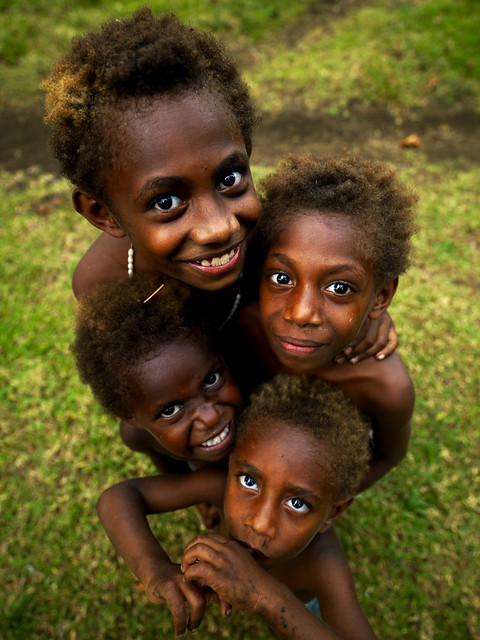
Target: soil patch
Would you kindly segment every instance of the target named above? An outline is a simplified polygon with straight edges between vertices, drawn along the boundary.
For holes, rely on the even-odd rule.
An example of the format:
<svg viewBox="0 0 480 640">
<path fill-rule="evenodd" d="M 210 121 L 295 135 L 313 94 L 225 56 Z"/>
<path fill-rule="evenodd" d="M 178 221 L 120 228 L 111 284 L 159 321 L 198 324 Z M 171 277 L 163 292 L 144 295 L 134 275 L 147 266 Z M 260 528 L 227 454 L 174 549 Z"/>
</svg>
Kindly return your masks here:
<svg viewBox="0 0 480 640">
<path fill-rule="evenodd" d="M 256 135 L 253 161 L 262 164 L 275 164 L 285 153 L 310 151 L 322 155 L 341 152 L 345 149 L 354 154 L 400 165 L 406 160 L 406 149 L 400 143 L 411 135 L 417 136 L 421 150 L 431 162 L 455 158 L 468 165 L 480 165 L 480 146 L 477 141 L 480 124 L 480 115 L 471 109 L 453 114 L 438 108 L 405 117 L 395 116 L 381 107 L 364 108 L 352 106 L 346 116 L 331 116 L 320 113 L 308 114 L 296 110 L 283 112 L 277 116 L 265 118 Z"/>
<path fill-rule="evenodd" d="M 307 113 L 297 108 L 285 111 L 275 116 L 266 115 L 256 132 L 253 159 L 254 163 L 273 166 L 287 153 L 303 153 L 311 151 L 320 154 L 338 153 L 346 149 L 352 153 L 401 165 L 406 159 L 406 150 L 399 143 L 412 133 L 419 137 L 420 148 L 430 162 L 457 159 L 466 166 L 480 164 L 480 147 L 478 140 L 480 117 L 478 113 L 468 109 L 454 114 L 437 107 L 403 119 L 381 108 L 368 108 L 352 106 L 345 116 L 331 116 L 321 113 Z M 48 131 L 43 123 L 41 105 L 22 109 L 4 109 L 0 111 L 0 169 L 12 171 L 36 165 L 46 172 L 57 173 L 57 164 L 48 152 Z"/>
</svg>

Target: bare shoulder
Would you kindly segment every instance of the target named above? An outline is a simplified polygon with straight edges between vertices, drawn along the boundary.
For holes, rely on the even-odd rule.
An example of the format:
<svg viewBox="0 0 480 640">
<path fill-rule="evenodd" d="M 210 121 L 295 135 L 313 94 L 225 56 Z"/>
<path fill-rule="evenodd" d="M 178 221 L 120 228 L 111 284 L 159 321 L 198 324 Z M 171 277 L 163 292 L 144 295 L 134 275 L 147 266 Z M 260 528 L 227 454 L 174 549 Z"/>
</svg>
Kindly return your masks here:
<svg viewBox="0 0 480 640">
<path fill-rule="evenodd" d="M 359 408 L 367 414 L 371 413 L 372 406 L 379 408 L 384 407 L 391 411 L 397 409 L 409 411 L 413 409 L 415 394 L 413 382 L 399 354 L 395 353 L 381 361 L 371 358 L 354 365 L 347 363 L 339 365 L 332 365 L 323 377 L 343 390 L 346 395 L 352 399 Z"/>
<path fill-rule="evenodd" d="M 409 408 L 413 409 L 415 394 L 413 382 L 403 361 L 397 352 L 385 359 L 381 361 L 371 358 L 372 362 L 370 363 L 372 379 L 371 385 L 377 404 L 384 405 L 392 412 L 396 409 Z"/>
<path fill-rule="evenodd" d="M 74 293 L 77 298 L 99 284 L 114 278 L 127 277 L 127 261 L 128 251 L 130 244 L 127 238 L 114 238 L 103 231 L 87 250 L 78 263 L 75 269 L 72 280 L 72 286 Z"/>
</svg>

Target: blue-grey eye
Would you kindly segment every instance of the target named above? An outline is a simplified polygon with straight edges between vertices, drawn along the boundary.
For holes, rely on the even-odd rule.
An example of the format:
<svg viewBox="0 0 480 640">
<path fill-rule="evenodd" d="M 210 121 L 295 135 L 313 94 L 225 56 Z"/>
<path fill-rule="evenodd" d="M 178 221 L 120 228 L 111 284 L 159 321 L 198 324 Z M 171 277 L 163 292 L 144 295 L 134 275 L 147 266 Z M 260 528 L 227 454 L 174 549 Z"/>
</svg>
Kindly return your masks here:
<svg viewBox="0 0 480 640">
<path fill-rule="evenodd" d="M 333 283 L 327 287 L 327 291 L 330 291 L 335 294 L 341 296 L 346 295 L 349 293 L 351 293 L 352 289 L 348 284 L 344 282 L 339 281 Z"/>
<path fill-rule="evenodd" d="M 168 211 L 175 208 L 179 207 L 183 204 L 183 200 L 177 196 L 171 195 L 167 195 L 159 198 L 155 201 L 154 206 L 156 208 L 163 211 Z"/>
<path fill-rule="evenodd" d="M 247 474 L 246 474 L 239 476 L 240 483 L 245 487 L 250 489 L 254 489 L 257 488 L 257 484 L 253 477 Z"/>
<path fill-rule="evenodd" d="M 229 189 L 238 185 L 241 181 L 243 176 L 239 171 L 232 171 L 223 177 L 220 182 L 220 187 L 224 189 Z"/>
<path fill-rule="evenodd" d="M 308 511 L 308 507 L 304 501 L 296 497 L 290 499 L 287 503 L 294 510 L 300 512 L 304 512 Z"/>
</svg>

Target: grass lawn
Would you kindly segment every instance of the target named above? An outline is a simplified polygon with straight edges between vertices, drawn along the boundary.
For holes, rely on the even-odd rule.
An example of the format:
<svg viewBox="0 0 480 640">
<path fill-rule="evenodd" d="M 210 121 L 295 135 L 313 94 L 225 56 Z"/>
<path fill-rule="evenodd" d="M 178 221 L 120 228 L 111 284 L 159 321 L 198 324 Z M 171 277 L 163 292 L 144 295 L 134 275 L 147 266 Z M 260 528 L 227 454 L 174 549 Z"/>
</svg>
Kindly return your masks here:
<svg viewBox="0 0 480 640">
<path fill-rule="evenodd" d="M 167 610 L 149 603 L 131 574 L 114 554 L 93 509 L 101 489 L 131 475 L 153 472 L 147 461 L 128 452 L 118 439 L 116 422 L 102 414 L 78 380 L 70 352 L 74 304 L 70 288 L 72 269 L 97 232 L 72 210 L 67 183 L 34 168 L 16 173 L 0 172 L 0 469 L 0 580 L 0 639 L 139 640 L 174 637 Z M 378 636 L 390 640 L 472 640 L 480 637 L 479 555 L 480 475 L 480 380 L 475 356 L 480 352 L 480 189 L 480 167 L 455 161 L 432 164 L 417 150 L 406 153 L 400 172 L 402 179 L 414 183 L 420 196 L 420 231 L 416 239 L 414 266 L 403 278 L 391 309 L 401 340 L 400 351 L 416 384 L 417 400 L 410 451 L 405 461 L 383 481 L 362 495 L 342 517 L 338 528 L 354 572 L 360 599 Z M 381 81 L 372 98 L 398 109 L 426 107 L 423 79 L 433 76 L 432 67 L 421 71 L 428 61 L 438 60 L 435 69 L 444 93 L 434 98 L 450 104 L 460 100 L 477 106 L 480 95 L 480 69 L 478 65 L 478 4 L 472 1 L 416 0 L 401 2 L 317 3 L 349 6 L 336 20 L 299 22 L 287 2 L 263 3 L 245 0 L 229 13 L 225 2 L 205 4 L 205 12 L 185 0 L 181 5 L 184 19 L 202 14 L 196 21 L 236 40 L 250 83 L 271 110 L 279 109 L 282 83 L 287 101 L 297 82 L 309 106 L 325 100 L 331 110 L 342 110 L 350 98 L 362 99 L 356 82 L 368 82 L 368 71 L 382 50 L 382 65 L 396 75 L 409 68 L 413 75 L 401 99 Z M 136 3 L 83 1 L 75 12 L 62 2 L 38 3 L 38 14 L 22 12 L 21 3 L 0 2 L 4 30 L 0 30 L 0 80 L 5 80 L 5 95 L 13 104 L 14 78 L 28 68 L 29 78 L 39 79 L 68 38 L 111 14 L 127 14 Z M 270 635 L 264 623 L 235 612 L 226 622 L 213 607 L 196 635 L 199 639 L 268 640 Z M 151 519 L 173 557 L 179 557 L 186 542 L 198 532 L 200 524 L 194 509 Z M 315 87 L 291 68 L 292 59 L 307 73 L 312 59 L 325 61 L 326 75 L 342 89 L 337 92 Z M 301 33 L 292 45 L 274 49 L 272 37 L 286 41 Z M 443 50 L 432 32 L 442 26 Z M 344 88 L 338 77 L 340 65 L 348 79 Z M 270 167 L 255 166 L 255 176 L 263 175 Z M 318 29 L 329 29 L 319 47 Z M 34 46 L 20 49 L 30 35 Z M 254 35 L 248 33 L 252 20 L 257 26 Z M 358 60 L 356 81 L 352 60 Z M 296 12 L 309 4 L 296 3 Z M 168 5 L 152 1 L 154 8 Z"/>
</svg>

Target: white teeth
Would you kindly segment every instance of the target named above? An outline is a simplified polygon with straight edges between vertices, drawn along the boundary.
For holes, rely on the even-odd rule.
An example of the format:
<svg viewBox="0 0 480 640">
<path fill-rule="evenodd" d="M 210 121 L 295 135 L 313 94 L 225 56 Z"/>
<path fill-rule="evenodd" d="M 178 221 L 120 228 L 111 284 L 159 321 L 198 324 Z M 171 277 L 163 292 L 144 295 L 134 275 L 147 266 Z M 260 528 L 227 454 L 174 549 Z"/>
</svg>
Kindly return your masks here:
<svg viewBox="0 0 480 640">
<path fill-rule="evenodd" d="M 206 267 L 211 266 L 220 266 L 225 264 L 234 257 L 235 250 L 233 249 L 228 253 L 224 254 L 220 257 L 215 257 L 210 261 L 205 259 L 201 261 L 201 265 Z"/>
<path fill-rule="evenodd" d="M 204 442 L 203 442 L 201 446 L 206 447 L 211 447 L 216 445 L 222 442 L 227 436 L 229 432 L 230 428 L 230 422 L 219 435 L 211 439 Z"/>
</svg>

